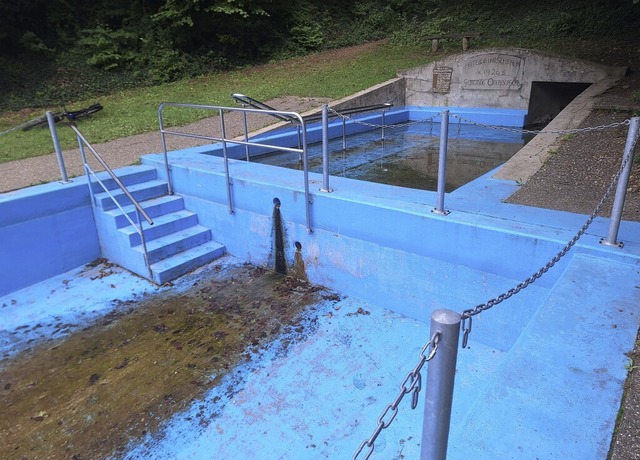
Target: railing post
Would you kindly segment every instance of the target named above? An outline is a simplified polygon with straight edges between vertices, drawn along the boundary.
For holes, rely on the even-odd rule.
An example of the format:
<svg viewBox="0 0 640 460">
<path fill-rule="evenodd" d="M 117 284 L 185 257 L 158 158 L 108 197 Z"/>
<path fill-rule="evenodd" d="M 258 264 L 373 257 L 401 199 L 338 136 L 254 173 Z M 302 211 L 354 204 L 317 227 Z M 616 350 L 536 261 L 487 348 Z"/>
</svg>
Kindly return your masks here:
<svg viewBox="0 0 640 460">
<path fill-rule="evenodd" d="M 305 212 L 307 231 L 310 235 L 313 231 L 311 224 L 311 215 L 310 208 L 312 203 L 312 199 L 309 188 L 308 154 L 306 132 L 306 125 L 303 119 L 300 118 L 301 125 L 302 145 L 303 169 L 304 184 L 305 204 Z"/>
<path fill-rule="evenodd" d="M 602 239 L 599 243 L 610 246 L 623 247 L 624 242 L 616 242 L 625 200 L 628 183 L 633 163 L 634 150 L 637 138 L 640 119 L 639 117 L 633 117 L 630 122 L 623 158 L 624 167 L 619 177 L 614 201 L 612 209 L 610 224 L 607 237 Z"/>
<path fill-rule="evenodd" d="M 329 164 L 330 160 L 329 151 L 329 137 L 328 114 L 328 105 L 324 104 L 322 107 L 322 147 L 323 169 L 323 185 L 321 191 L 326 192 L 333 192 L 329 185 Z"/>
<path fill-rule="evenodd" d="M 247 144 L 249 140 L 248 133 L 247 112 L 243 111 L 243 117 L 244 135 L 244 139 Z M 246 162 L 250 162 L 250 154 L 249 145 L 245 145 Z M 246 108 L 246 104 L 242 103 L 242 108 Z"/>
<path fill-rule="evenodd" d="M 85 174 L 87 178 L 87 184 L 89 188 L 89 193 L 92 200 L 94 206 L 96 206 L 97 202 L 93 191 L 93 187 L 91 178 L 90 169 L 88 164 L 85 150 L 84 145 L 80 136 L 76 135 L 78 143 L 81 156 L 82 163 Z"/>
<path fill-rule="evenodd" d="M 148 254 L 146 239 L 144 232 L 140 211 L 137 208 L 135 209 L 136 213 L 137 221 L 139 233 L 141 239 L 141 243 L 143 248 L 143 254 L 145 263 L 148 273 L 150 280 L 153 280 L 153 273 L 149 259 Z"/>
<path fill-rule="evenodd" d="M 438 170 L 437 189 L 437 201 L 436 208 L 432 211 L 437 214 L 446 215 L 450 213 L 444 209 L 444 201 L 446 181 L 446 164 L 448 139 L 449 117 L 449 110 L 444 110 L 441 114 L 441 128 L 440 133 L 439 156 Z"/>
<path fill-rule="evenodd" d="M 425 400 L 423 428 L 420 460 L 446 460 L 451 413 L 461 318 L 460 314 L 450 310 L 440 309 L 434 311 L 431 316 L 431 338 L 439 331 L 440 335 L 437 352 L 433 358 L 428 362 L 426 396 Z"/>
<path fill-rule="evenodd" d="M 164 103 L 160 103 L 158 110 L 159 126 L 162 138 L 163 154 L 164 163 L 166 176 L 167 176 L 168 192 L 169 195 L 173 195 L 174 193 L 172 181 L 170 172 L 166 139 L 164 128 L 163 115 Z"/>
<path fill-rule="evenodd" d="M 228 202 L 229 214 L 234 214 L 234 209 L 232 197 L 231 182 L 229 168 L 229 162 L 227 148 L 227 144 L 226 131 L 224 119 L 224 114 L 222 109 L 219 109 L 219 114 L 220 120 L 223 151 L 224 164 L 226 181 L 226 185 Z"/>
<path fill-rule="evenodd" d="M 346 151 L 347 147 L 346 140 L 346 121 L 345 117 L 342 117 L 342 137 L 343 151 Z"/>
<path fill-rule="evenodd" d="M 51 111 L 47 111 L 46 115 L 51 134 L 58 163 L 62 178 L 62 182 L 66 183 L 70 182 L 67 173 L 57 132 L 55 125 L 55 121 L 53 115 Z"/>
</svg>

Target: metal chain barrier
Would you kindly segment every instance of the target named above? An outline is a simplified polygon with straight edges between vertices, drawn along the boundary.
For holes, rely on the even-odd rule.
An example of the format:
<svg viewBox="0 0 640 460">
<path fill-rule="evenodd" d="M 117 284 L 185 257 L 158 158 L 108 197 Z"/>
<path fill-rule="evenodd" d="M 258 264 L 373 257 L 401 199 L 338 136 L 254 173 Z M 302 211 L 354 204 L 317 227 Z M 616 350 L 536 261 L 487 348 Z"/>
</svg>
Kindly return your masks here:
<svg viewBox="0 0 640 460">
<path fill-rule="evenodd" d="M 630 119 L 605 125 L 591 127 L 577 128 L 562 130 L 533 130 L 485 124 L 468 119 L 452 113 L 451 117 L 458 119 L 460 123 L 464 123 L 495 130 L 515 133 L 530 134 L 576 134 L 585 132 L 606 130 L 630 125 Z M 327 109 L 335 115 L 351 122 L 372 128 L 401 128 L 428 122 L 433 122 L 440 114 L 436 114 L 428 118 L 401 123 L 393 124 L 378 124 L 361 121 L 340 113 L 332 108 Z"/>
<path fill-rule="evenodd" d="M 615 122 L 610 124 L 591 127 L 577 128 L 562 130 L 531 130 L 520 128 L 516 128 L 500 126 L 485 124 L 468 119 L 455 114 L 451 114 L 452 117 L 456 118 L 461 122 L 463 122 L 481 127 L 502 131 L 517 133 L 530 134 L 574 134 L 593 131 L 597 131 L 616 128 L 622 126 L 630 126 L 630 118 L 620 122 Z"/>
<path fill-rule="evenodd" d="M 422 381 L 420 372 L 425 363 L 431 360 L 435 357 L 441 337 L 441 332 L 436 332 L 424 346 L 419 355 L 419 361 L 413 370 L 409 372 L 401 384 L 399 394 L 392 403 L 388 404 L 378 419 L 377 425 L 373 433 L 370 438 L 362 442 L 355 454 L 353 455 L 352 460 L 356 460 L 363 452 L 367 447 L 368 449 L 364 455 L 364 460 L 369 459 L 374 452 L 375 442 L 382 430 L 388 428 L 395 418 L 398 412 L 398 407 L 405 395 L 412 393 L 411 408 L 413 410 L 417 407 L 419 394 L 422 387 Z M 425 353 L 431 346 L 431 350 L 427 356 Z"/>
<path fill-rule="evenodd" d="M 378 124 L 370 123 L 358 120 L 346 115 L 340 113 L 331 108 L 328 108 L 329 112 L 330 112 L 339 117 L 352 122 L 352 123 L 361 125 L 376 129 L 377 128 L 400 128 L 415 125 L 422 123 L 431 122 L 441 114 L 436 114 L 431 117 L 423 119 L 411 121 L 403 123 L 391 124 Z"/>
<path fill-rule="evenodd" d="M 466 349 L 468 342 L 468 338 L 472 328 L 472 320 L 473 316 L 477 315 L 508 299 L 530 285 L 538 279 L 558 262 L 571 249 L 590 226 L 601 210 L 617 183 L 631 156 L 630 154 L 623 161 L 619 169 L 613 176 L 610 184 L 599 202 L 583 226 L 558 254 L 551 259 L 548 263 L 524 281 L 520 283 L 515 287 L 510 289 L 506 292 L 490 300 L 471 309 L 464 310 L 461 314 L 463 334 L 462 347 Z M 630 151 L 633 152 L 638 141 L 637 136 L 634 140 Z"/>
</svg>

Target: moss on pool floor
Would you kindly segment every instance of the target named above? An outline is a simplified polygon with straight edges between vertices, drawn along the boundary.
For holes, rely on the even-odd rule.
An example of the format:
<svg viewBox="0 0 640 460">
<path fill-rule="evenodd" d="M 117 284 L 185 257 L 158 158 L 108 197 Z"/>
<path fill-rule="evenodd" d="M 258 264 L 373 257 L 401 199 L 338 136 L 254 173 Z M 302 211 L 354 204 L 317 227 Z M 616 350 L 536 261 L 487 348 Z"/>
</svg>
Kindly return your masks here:
<svg viewBox="0 0 640 460">
<path fill-rule="evenodd" d="M 308 307 L 325 299 L 338 300 L 336 296 L 319 287 L 254 266 L 242 265 L 217 276 L 199 280 L 187 291 L 174 295 L 168 292 L 153 294 L 140 301 L 124 303 L 93 324 L 54 342 L 48 341 L 3 362 L 0 372 L 0 403 L 3 409 L 0 421 L 0 458 L 102 458 L 123 453 L 130 441 L 154 432 L 172 415 L 186 408 L 229 373 L 236 364 L 250 360 L 274 339 L 281 337 L 284 345 L 304 336 L 314 321 Z M 202 414 L 201 424 L 207 424 L 215 414 Z"/>
</svg>

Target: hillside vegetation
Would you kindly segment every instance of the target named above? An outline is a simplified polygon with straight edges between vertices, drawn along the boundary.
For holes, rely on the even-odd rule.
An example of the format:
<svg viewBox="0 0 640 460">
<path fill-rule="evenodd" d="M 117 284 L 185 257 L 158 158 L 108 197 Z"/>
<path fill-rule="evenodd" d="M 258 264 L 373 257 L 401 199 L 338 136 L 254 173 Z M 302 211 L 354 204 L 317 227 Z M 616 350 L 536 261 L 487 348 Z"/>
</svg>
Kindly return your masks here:
<svg viewBox="0 0 640 460">
<path fill-rule="evenodd" d="M 94 143 L 157 129 L 157 107 L 160 102 L 171 101 L 229 105 L 231 92 L 242 92 L 263 100 L 285 95 L 339 98 L 395 76 L 397 70 L 419 65 L 461 49 L 457 41 L 444 42 L 437 56 L 430 54 L 429 35 L 465 32 L 481 33 L 481 37 L 472 41 L 472 48 L 514 45 L 612 65 L 634 66 L 640 59 L 640 6 L 632 0 L 505 2 L 501 1 L 413 0 L 288 1 L 266 0 L 155 0 L 99 0 L 70 12 L 68 2 L 59 0 L 0 3 L 0 72 L 0 132 L 4 132 L 48 110 L 77 109 L 99 99 L 106 109 L 81 123 L 83 131 Z M 16 129 L 0 137 L 0 163 L 52 152 L 51 138 L 43 128 L 25 132 Z M 63 148 L 74 144 L 72 136 L 61 133 Z M 192 122 L 203 113 L 175 120 L 176 124 Z M 71 15 L 77 19 L 72 23 L 67 21 Z"/>
</svg>

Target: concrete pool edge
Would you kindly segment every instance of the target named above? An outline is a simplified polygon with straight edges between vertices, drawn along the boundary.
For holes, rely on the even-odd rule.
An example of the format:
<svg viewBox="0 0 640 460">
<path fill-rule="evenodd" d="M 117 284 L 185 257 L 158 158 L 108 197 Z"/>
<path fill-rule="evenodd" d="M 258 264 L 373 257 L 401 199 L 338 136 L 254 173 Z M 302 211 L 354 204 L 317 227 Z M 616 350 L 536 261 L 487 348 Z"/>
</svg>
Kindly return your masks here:
<svg viewBox="0 0 640 460">
<path fill-rule="evenodd" d="M 510 190 L 516 185 L 490 178 L 490 174 L 448 196 L 446 204 L 454 211 L 446 217 L 434 215 L 435 193 L 338 178 L 334 178 L 334 193 L 319 192 L 321 181 L 319 175 L 309 174 L 312 187 L 312 234 L 307 233 L 304 224 L 304 202 L 301 198 L 301 173 L 279 168 L 275 185 L 272 166 L 232 161 L 235 212 L 230 219 L 225 204 L 221 159 L 182 152 L 174 156 L 173 174 L 183 186 L 178 188 L 189 204 L 218 236 L 242 231 L 244 241 L 224 241 L 230 253 L 259 264 L 269 263 L 272 251 L 270 238 L 272 203 L 274 196 L 280 200 L 290 245 L 296 240 L 301 244 L 303 257 L 313 281 L 340 289 L 360 285 L 364 295 L 368 288 L 361 281 L 374 276 L 377 286 L 388 286 L 389 293 L 400 290 L 387 277 L 394 279 L 393 260 L 407 260 L 408 253 L 416 257 L 412 273 L 425 263 L 437 273 L 437 267 L 447 272 L 455 267 L 518 281 L 529 276 L 558 252 L 583 224 L 586 216 L 502 203 L 499 195 Z M 625 241 L 625 249 L 612 249 L 597 243 L 606 233 L 608 219 L 598 218 L 586 235 L 579 242 L 575 250 L 637 263 L 640 244 L 636 237 L 640 223 L 623 222 L 621 236 Z M 346 256 L 337 264 L 345 271 L 335 270 L 328 261 L 334 258 L 338 247 L 345 251 L 356 250 L 358 265 L 345 264 Z M 493 186 L 501 190 L 492 196 L 499 201 L 483 200 L 477 190 L 487 193 Z M 368 255 L 368 243 L 392 251 L 383 256 L 381 251 L 369 250 L 382 258 Z M 143 157 L 144 164 L 160 162 L 160 156 Z M 499 256 L 512 250 L 519 257 L 506 259 Z M 545 286 L 556 278 L 550 274 L 540 281 Z M 399 298 L 389 299 L 389 306 L 402 304 Z M 407 281 L 394 280 L 398 286 L 405 286 Z M 387 267 L 388 275 L 375 267 Z M 465 255 L 456 259 L 456 250 Z M 402 313 L 411 315 L 404 306 Z M 293 249 L 288 249 L 291 261 Z M 479 237 L 484 243 L 478 247 Z"/>
</svg>

